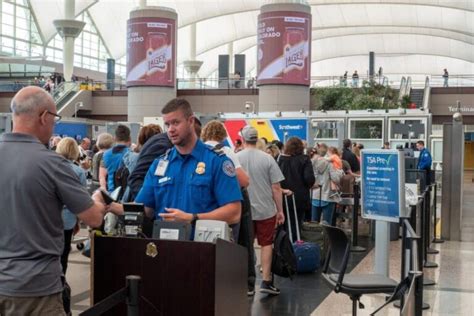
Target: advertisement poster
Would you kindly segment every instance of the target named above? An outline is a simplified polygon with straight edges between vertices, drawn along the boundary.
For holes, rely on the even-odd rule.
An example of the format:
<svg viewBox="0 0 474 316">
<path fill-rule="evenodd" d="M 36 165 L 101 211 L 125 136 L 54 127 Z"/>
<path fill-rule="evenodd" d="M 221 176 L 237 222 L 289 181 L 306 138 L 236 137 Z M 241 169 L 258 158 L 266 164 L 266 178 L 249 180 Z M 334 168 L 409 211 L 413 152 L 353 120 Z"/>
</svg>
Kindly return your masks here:
<svg viewBox="0 0 474 316">
<path fill-rule="evenodd" d="M 361 157 L 361 196 L 362 216 L 363 218 L 394 222 L 398 222 L 400 214 L 405 214 L 405 194 L 404 190 L 405 186 L 404 173 L 404 158 L 403 153 L 396 150 L 363 150 Z"/>
<path fill-rule="evenodd" d="M 140 86 L 165 86 L 174 87 L 175 83 L 175 47 L 176 43 L 175 34 L 175 21 L 171 19 L 161 18 L 130 18 L 127 23 L 127 70 L 126 83 L 127 87 Z"/>
<path fill-rule="evenodd" d="M 307 119 L 250 119 L 246 120 L 238 119 L 234 120 L 225 120 L 224 125 L 229 136 L 228 142 L 231 143 L 233 148 L 237 139 L 241 139 L 240 130 L 247 125 L 253 126 L 258 132 L 259 138 L 265 137 L 270 142 L 276 139 L 284 142 L 294 135 L 305 141 L 307 137 Z"/>
<path fill-rule="evenodd" d="M 295 12 L 276 11 L 263 13 L 259 15 L 258 20 L 257 67 L 257 85 L 272 84 L 281 84 L 310 85 L 311 43 L 311 15 L 307 13 Z"/>
</svg>

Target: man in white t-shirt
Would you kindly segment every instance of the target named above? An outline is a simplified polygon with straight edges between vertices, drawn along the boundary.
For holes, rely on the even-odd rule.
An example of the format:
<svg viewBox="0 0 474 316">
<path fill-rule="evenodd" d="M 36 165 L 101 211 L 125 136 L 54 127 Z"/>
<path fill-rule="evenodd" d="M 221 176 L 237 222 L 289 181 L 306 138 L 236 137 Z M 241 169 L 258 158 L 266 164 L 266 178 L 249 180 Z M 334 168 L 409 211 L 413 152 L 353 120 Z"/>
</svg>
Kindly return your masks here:
<svg viewBox="0 0 474 316">
<path fill-rule="evenodd" d="M 250 199 L 254 230 L 258 242 L 261 247 L 262 283 L 261 282 L 260 292 L 276 295 L 280 294 L 280 290 L 274 286 L 271 276 L 272 252 L 272 247 L 276 224 L 283 224 L 285 220 L 282 204 L 282 190 L 280 184 L 284 177 L 278 165 L 273 157 L 256 148 L 256 144 L 258 140 L 258 133 L 256 129 L 250 126 L 245 126 L 241 132 L 244 145 L 244 150 L 237 153 L 240 163 L 250 176 L 250 183 L 248 189 Z"/>
</svg>

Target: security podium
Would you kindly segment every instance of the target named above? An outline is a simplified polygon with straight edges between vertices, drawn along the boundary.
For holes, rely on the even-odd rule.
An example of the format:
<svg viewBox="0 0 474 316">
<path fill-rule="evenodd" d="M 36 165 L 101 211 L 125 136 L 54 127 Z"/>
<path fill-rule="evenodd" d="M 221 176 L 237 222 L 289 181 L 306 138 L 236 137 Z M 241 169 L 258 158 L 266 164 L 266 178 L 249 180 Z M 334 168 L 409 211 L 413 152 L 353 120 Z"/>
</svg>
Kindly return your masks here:
<svg viewBox="0 0 474 316">
<path fill-rule="evenodd" d="M 179 315 L 200 315 L 204 316 L 215 315 L 248 315 L 247 282 L 247 253 L 246 249 L 238 245 L 219 239 L 215 243 L 146 239 L 114 237 L 101 237 L 95 236 L 92 243 L 91 288 L 91 305 L 96 304 L 124 286 L 126 275 L 139 275 L 142 279 L 140 286 L 140 315 L 164 315 L 168 316 Z M 126 303 L 121 303 L 103 315 L 126 315 Z"/>
</svg>

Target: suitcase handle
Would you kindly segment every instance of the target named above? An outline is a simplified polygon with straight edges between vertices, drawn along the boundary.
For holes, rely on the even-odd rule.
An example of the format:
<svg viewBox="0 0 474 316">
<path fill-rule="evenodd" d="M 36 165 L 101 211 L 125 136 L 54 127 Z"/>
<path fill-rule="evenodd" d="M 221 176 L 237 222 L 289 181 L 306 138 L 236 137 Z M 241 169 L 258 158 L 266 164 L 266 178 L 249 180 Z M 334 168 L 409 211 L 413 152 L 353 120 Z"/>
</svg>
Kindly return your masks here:
<svg viewBox="0 0 474 316">
<path fill-rule="evenodd" d="M 293 208 L 295 220 L 296 233 L 297 237 L 297 241 L 300 241 L 301 239 L 299 229 L 299 225 L 297 215 L 295 198 L 294 191 L 291 195 L 292 199 Z M 292 235 L 291 222 L 289 214 L 288 199 L 288 195 L 284 195 L 285 197 L 285 202 L 287 213 L 287 221 L 289 229 L 290 236 L 290 240 L 293 244 Z"/>
</svg>

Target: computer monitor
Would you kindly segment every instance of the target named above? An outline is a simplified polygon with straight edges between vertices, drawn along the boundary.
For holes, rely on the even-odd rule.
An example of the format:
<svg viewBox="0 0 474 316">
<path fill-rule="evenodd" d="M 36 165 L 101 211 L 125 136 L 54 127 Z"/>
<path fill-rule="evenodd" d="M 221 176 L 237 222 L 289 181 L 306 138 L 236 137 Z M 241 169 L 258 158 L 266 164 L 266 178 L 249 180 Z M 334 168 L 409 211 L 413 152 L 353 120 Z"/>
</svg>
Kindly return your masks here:
<svg viewBox="0 0 474 316">
<path fill-rule="evenodd" d="M 405 160 L 405 169 L 416 169 L 417 167 L 417 159 L 412 157 L 407 157 L 406 155 Z"/>
</svg>

